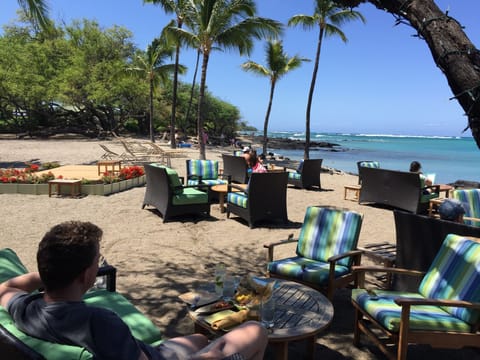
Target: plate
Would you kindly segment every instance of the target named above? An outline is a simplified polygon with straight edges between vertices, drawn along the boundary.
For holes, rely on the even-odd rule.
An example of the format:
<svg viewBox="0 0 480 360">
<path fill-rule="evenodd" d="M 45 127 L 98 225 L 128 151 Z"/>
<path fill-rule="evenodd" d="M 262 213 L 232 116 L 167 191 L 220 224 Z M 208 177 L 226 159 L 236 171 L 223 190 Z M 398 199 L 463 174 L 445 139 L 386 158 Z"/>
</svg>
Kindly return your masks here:
<svg viewBox="0 0 480 360">
<path fill-rule="evenodd" d="M 200 314 L 209 314 L 222 311 L 225 310 L 233 309 L 235 307 L 233 304 L 225 302 L 226 301 L 220 301 L 211 304 L 200 307 L 195 310 L 195 313 Z"/>
<path fill-rule="evenodd" d="M 200 307 L 205 305 L 210 304 L 220 299 L 220 296 L 215 293 L 204 291 L 198 290 L 200 291 L 193 291 L 189 292 L 179 295 L 179 298 L 187 304 L 192 305 L 196 307 Z"/>
<path fill-rule="evenodd" d="M 222 319 L 235 313 L 235 311 L 231 310 L 222 310 L 224 311 L 220 311 L 207 316 L 204 319 L 204 321 L 210 325 L 211 325 L 215 322 Z M 223 331 L 227 331 L 231 329 L 230 328 L 228 329 L 223 329 Z"/>
</svg>

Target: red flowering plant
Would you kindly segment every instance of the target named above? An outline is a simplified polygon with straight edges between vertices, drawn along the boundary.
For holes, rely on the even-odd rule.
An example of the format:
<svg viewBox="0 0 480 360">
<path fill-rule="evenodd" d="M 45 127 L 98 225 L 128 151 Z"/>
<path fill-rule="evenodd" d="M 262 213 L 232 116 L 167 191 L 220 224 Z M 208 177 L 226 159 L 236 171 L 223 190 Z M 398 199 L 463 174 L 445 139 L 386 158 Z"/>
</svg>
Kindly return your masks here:
<svg viewBox="0 0 480 360">
<path fill-rule="evenodd" d="M 125 180 L 136 178 L 144 175 L 144 171 L 143 167 L 139 166 L 132 166 L 128 167 L 125 167 L 120 170 L 120 172 L 115 172 L 108 171 L 103 173 L 102 180 L 104 184 L 108 184 Z"/>
<path fill-rule="evenodd" d="M 46 183 L 50 180 L 55 179 L 55 175 L 51 172 L 45 173 L 40 175 L 40 176 L 35 173 L 41 169 L 40 165 L 34 164 L 28 164 L 26 168 L 20 169 L 14 168 L 0 169 L 0 183 L 12 183 L 35 184 Z"/>
</svg>

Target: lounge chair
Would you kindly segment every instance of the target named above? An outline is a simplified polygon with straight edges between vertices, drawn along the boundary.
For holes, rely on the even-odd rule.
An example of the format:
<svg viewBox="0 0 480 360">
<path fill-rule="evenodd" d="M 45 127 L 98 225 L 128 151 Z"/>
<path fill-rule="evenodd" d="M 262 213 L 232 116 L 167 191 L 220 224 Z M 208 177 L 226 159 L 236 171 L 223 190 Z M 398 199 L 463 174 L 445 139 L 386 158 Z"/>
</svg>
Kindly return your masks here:
<svg viewBox="0 0 480 360">
<path fill-rule="evenodd" d="M 231 182 L 236 183 L 245 184 L 248 180 L 248 167 L 244 158 L 243 157 L 235 156 L 224 154 L 222 154 L 223 166 L 223 175 L 229 178 Z"/>
<path fill-rule="evenodd" d="M 247 188 L 232 183 L 228 184 L 227 203 L 227 218 L 229 218 L 231 213 L 239 216 L 246 220 L 251 229 L 259 221 L 280 221 L 284 223 L 288 223 L 287 210 L 287 175 L 285 171 L 282 173 L 252 173 Z"/>
<path fill-rule="evenodd" d="M 292 185 L 299 188 L 306 189 L 310 189 L 314 187 L 321 189 L 320 176 L 321 171 L 322 167 L 322 163 L 323 159 L 311 159 L 307 160 L 302 160 L 296 170 L 288 172 L 288 184 Z"/>
<path fill-rule="evenodd" d="M 223 179 L 223 175 L 219 174 L 219 162 L 216 160 L 206 160 L 186 159 L 186 165 L 187 185 L 192 185 L 205 184 L 210 186 L 217 185 L 226 184 L 229 182 Z"/>
<path fill-rule="evenodd" d="M 172 217 L 190 214 L 201 214 L 209 216 L 210 212 L 210 205 L 208 191 L 208 185 L 201 185 L 183 186 L 175 170 L 165 167 L 160 164 L 145 164 L 146 183 L 147 183 L 142 209 L 149 205 L 154 207 L 159 211 L 163 218 L 164 223 Z"/>
<path fill-rule="evenodd" d="M 0 357 L 5 360 L 10 359 L 21 360 L 25 359 L 46 360 L 83 359 L 93 359 L 92 355 L 85 349 L 80 347 L 53 343 L 29 336 L 17 329 L 12 319 L 6 310 L 0 306 Z M 85 294 L 84 300 L 87 304 L 106 308 L 116 312 L 129 327 L 134 337 L 146 343 L 156 346 L 161 342 L 162 337 L 159 329 L 123 296 L 115 291 L 115 281 L 116 269 L 110 265 L 99 269 L 98 276 L 107 276 L 106 289 L 93 289 Z M 14 277 L 26 273 L 27 270 L 13 250 L 7 248 L 0 250 L 0 283 Z"/>
<path fill-rule="evenodd" d="M 268 249 L 267 258 L 267 268 L 269 277 L 284 279 L 301 283 L 326 293 L 328 298 L 332 300 L 336 288 L 343 287 L 353 282 L 355 278 L 351 270 L 353 264 L 360 265 L 362 251 L 356 249 L 363 219 L 363 215 L 353 211 L 327 207 L 316 207 L 312 206 L 307 208 L 303 224 L 298 239 L 294 239 L 292 234 L 287 240 L 264 245 Z M 297 242 L 296 256 L 274 260 L 274 249 L 281 245 Z"/>
<path fill-rule="evenodd" d="M 480 242 L 450 233 L 445 239 L 431 266 L 426 274 L 409 269 L 376 267 L 354 268 L 361 288 L 352 290 L 352 301 L 355 311 L 354 334 L 354 345 L 359 346 L 361 333 L 365 334 L 390 359 L 407 360 L 408 344 L 426 344 L 433 347 L 459 349 L 463 347 L 480 347 Z M 364 276 L 367 271 L 386 272 L 415 276 L 424 276 L 416 292 L 410 292 L 364 289 Z"/>
<path fill-rule="evenodd" d="M 380 168 L 380 163 L 377 161 L 367 160 L 357 161 L 358 177 L 358 184 L 361 184 L 360 169 L 362 167 L 376 168 Z"/>
</svg>

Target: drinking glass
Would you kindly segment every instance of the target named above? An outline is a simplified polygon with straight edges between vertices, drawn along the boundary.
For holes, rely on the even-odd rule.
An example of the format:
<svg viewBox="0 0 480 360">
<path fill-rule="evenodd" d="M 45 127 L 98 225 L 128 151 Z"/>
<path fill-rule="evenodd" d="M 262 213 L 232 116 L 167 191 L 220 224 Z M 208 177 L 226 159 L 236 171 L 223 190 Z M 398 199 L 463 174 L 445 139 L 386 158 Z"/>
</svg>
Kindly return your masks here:
<svg viewBox="0 0 480 360">
<path fill-rule="evenodd" d="M 215 293 L 218 295 L 222 296 L 223 294 L 223 285 L 224 279 L 226 272 L 225 266 L 223 264 L 219 264 L 216 266 L 215 273 Z"/>
<path fill-rule="evenodd" d="M 230 301 L 233 299 L 235 292 L 235 280 L 233 276 L 228 275 L 224 277 L 223 286 L 223 299 L 226 301 Z"/>
<path fill-rule="evenodd" d="M 263 326 L 265 326 L 265 328 L 269 329 L 274 327 L 275 315 L 275 299 L 272 297 L 269 298 L 264 300 L 263 299 L 260 305 L 260 321 Z"/>
</svg>

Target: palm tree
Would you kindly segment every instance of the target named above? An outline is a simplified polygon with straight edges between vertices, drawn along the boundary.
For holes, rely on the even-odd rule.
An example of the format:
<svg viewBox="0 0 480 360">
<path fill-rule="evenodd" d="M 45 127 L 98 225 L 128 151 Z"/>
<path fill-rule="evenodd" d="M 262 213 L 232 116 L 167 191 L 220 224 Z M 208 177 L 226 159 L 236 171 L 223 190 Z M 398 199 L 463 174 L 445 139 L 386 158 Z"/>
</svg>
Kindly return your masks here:
<svg viewBox="0 0 480 360">
<path fill-rule="evenodd" d="M 130 67 L 127 70 L 145 78 L 149 86 L 149 134 L 151 142 L 155 142 L 153 124 L 154 106 L 153 104 L 155 87 L 161 82 L 165 83 L 169 78 L 169 76 L 175 71 L 175 65 L 171 64 L 166 64 L 165 61 L 173 57 L 174 49 L 174 45 L 169 42 L 165 37 L 161 36 L 159 39 L 155 39 L 145 52 L 136 56 L 136 66 Z M 186 69 L 183 65 L 178 65 L 178 70 L 180 73 L 184 73 Z"/>
<path fill-rule="evenodd" d="M 48 18 L 48 7 L 45 1 L 41 0 L 18 0 L 19 5 L 20 5 L 27 15 L 34 23 L 39 25 L 39 27 L 45 30 L 50 26 Z"/>
<path fill-rule="evenodd" d="M 253 47 L 253 39 L 260 39 L 270 36 L 277 36 L 282 31 L 282 25 L 278 22 L 267 18 L 256 17 L 256 6 L 254 0 L 188 0 L 187 19 L 185 23 L 190 31 L 178 27 L 174 30 L 179 40 L 183 41 L 192 48 L 199 49 L 202 55 L 202 61 L 197 118 L 197 132 L 199 147 L 199 159 L 205 159 L 205 145 L 202 140 L 203 122 L 204 115 L 202 111 L 204 101 L 208 63 L 213 48 L 238 50 L 241 55 L 250 53 Z"/>
<path fill-rule="evenodd" d="M 176 148 L 175 130 L 176 118 L 177 95 L 178 81 L 179 66 L 180 48 L 181 44 L 177 42 L 175 52 L 175 67 L 173 75 L 173 86 L 172 105 L 170 127 L 170 134 L 171 148 Z M 144 3 L 150 3 L 157 4 L 161 6 L 165 13 L 170 14 L 175 13 L 176 17 L 176 27 L 182 28 L 184 22 L 186 7 L 187 0 L 144 0 Z"/>
<path fill-rule="evenodd" d="M 308 97 L 306 112 L 306 122 L 304 159 L 309 159 L 310 135 L 310 129 L 311 109 L 318 69 L 323 38 L 329 36 L 339 36 L 345 44 L 348 40 L 340 28 L 341 25 L 347 22 L 359 19 L 365 23 L 365 19 L 361 13 L 340 6 L 331 0 L 314 0 L 315 4 L 314 15 L 296 15 L 291 18 L 288 23 L 289 26 L 302 25 L 304 29 L 309 30 L 318 26 L 319 30 L 315 60 Z"/>
<path fill-rule="evenodd" d="M 257 75 L 268 77 L 270 80 L 270 92 L 269 101 L 265 118 L 264 125 L 263 150 L 263 154 L 267 154 L 267 137 L 268 125 L 273 99 L 276 83 L 285 75 L 289 72 L 301 66 L 302 62 L 311 60 L 302 58 L 296 55 L 289 58 L 288 54 L 284 52 L 282 41 L 278 40 L 269 40 L 265 46 L 266 58 L 266 65 L 261 65 L 252 61 L 248 61 L 242 64 L 242 68 Z"/>
</svg>

